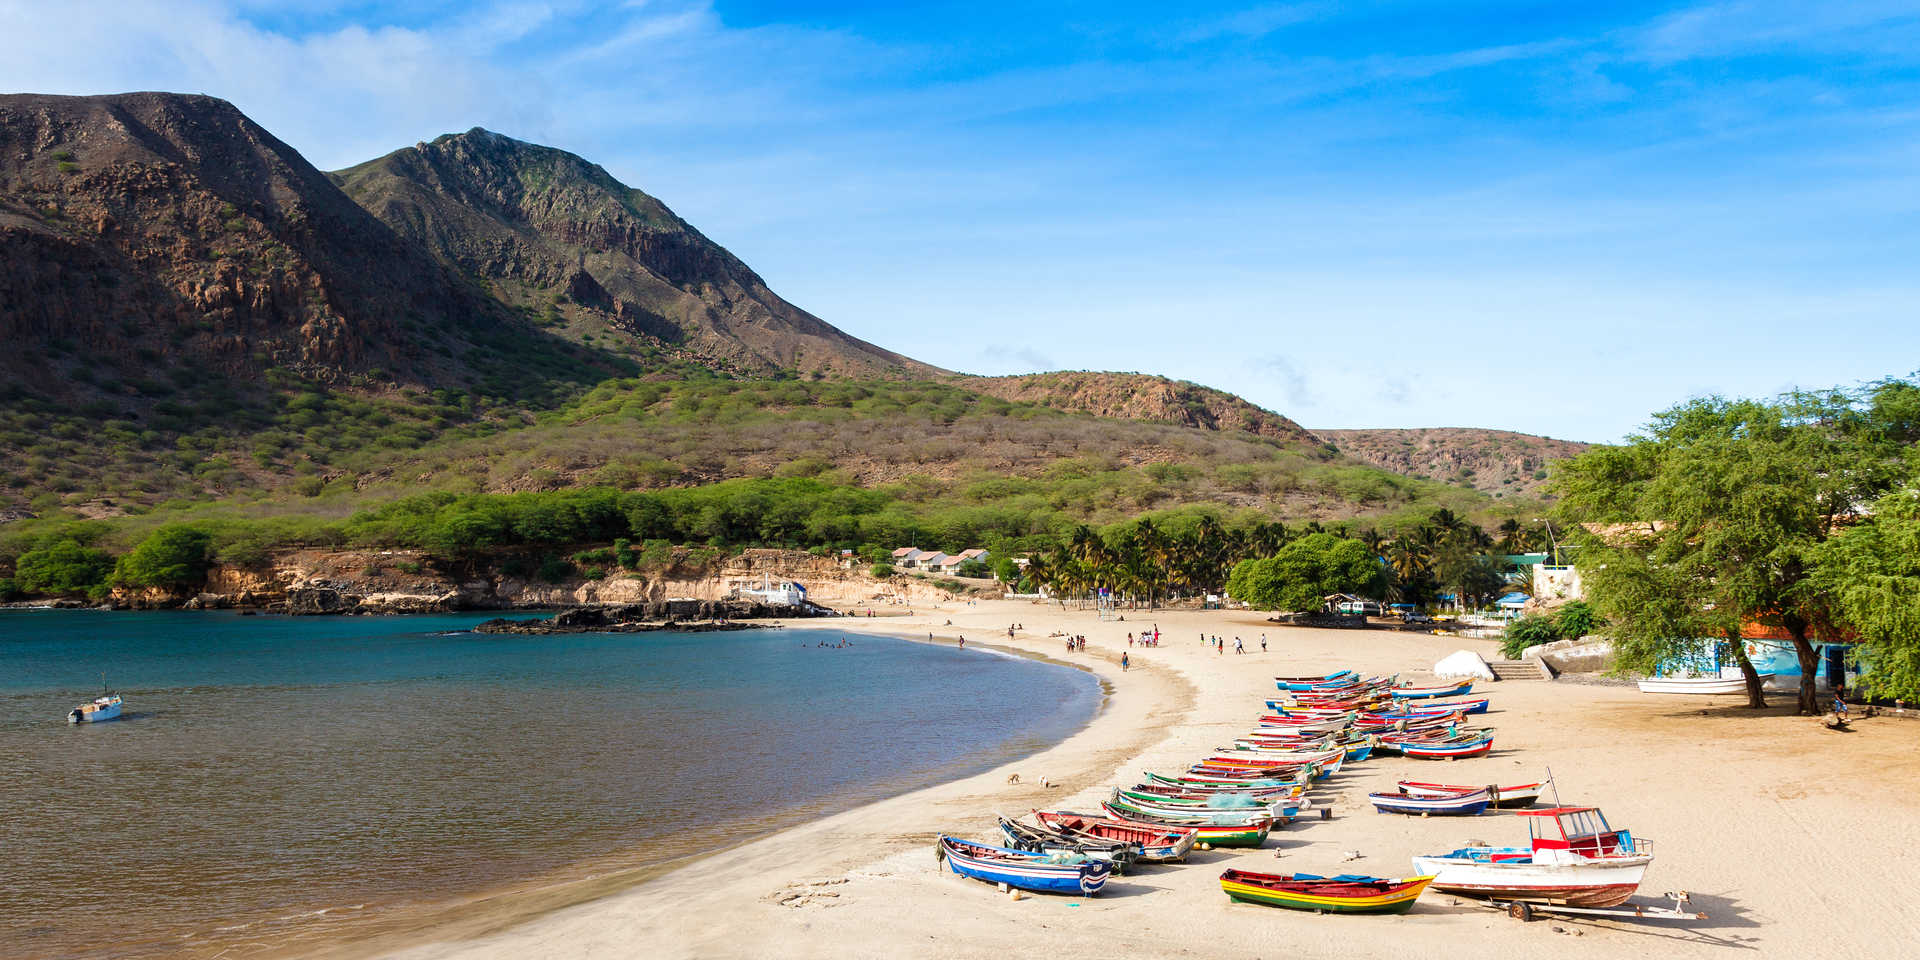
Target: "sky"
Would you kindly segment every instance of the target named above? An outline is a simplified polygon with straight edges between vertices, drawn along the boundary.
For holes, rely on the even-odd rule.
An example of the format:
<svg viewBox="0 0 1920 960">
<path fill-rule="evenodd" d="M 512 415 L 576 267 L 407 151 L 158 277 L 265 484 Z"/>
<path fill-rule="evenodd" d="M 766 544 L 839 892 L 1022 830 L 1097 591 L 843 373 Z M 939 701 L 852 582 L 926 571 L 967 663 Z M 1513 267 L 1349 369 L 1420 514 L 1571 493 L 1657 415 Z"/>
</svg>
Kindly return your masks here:
<svg viewBox="0 0 1920 960">
<path fill-rule="evenodd" d="M 1085 368 L 1156 373 L 1227 389 L 1311 427 L 1481 426 L 1601 442 L 1620 439 L 1661 408 L 1700 394 L 1755 396 L 1910 374 L 1920 358 L 1920 2 L 1571 4 L 1563 2 L 1054 3 L 671 1 L 619 3 L 132 0 L 110 3 L 0 0 L 0 91 L 82 94 L 158 88 L 224 97 L 327 170 L 474 125 L 579 153 L 654 196 L 751 265 L 784 297 L 852 334 L 944 368 L 990 374 Z"/>
</svg>

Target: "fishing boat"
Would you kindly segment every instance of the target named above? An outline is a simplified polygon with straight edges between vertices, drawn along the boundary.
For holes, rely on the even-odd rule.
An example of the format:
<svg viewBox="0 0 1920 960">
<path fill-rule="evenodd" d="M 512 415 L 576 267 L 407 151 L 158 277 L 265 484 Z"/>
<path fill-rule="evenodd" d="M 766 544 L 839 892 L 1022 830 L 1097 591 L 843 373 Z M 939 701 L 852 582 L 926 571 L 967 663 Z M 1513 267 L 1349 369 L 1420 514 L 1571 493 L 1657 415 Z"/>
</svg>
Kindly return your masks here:
<svg viewBox="0 0 1920 960">
<path fill-rule="evenodd" d="M 1304 784 L 1293 782 L 1261 786 L 1245 785 L 1232 786 L 1208 785 L 1176 785 L 1157 782 L 1142 782 L 1131 788 L 1131 792 L 1172 797 L 1198 797 L 1228 795 L 1248 795 L 1267 801 L 1280 798 L 1297 797 L 1304 791 Z"/>
<path fill-rule="evenodd" d="M 1405 757 L 1428 760 L 1453 760 L 1484 755 L 1490 752 L 1494 738 L 1490 735 L 1479 737 L 1435 743 L 1419 742 L 1404 742 L 1400 744 L 1400 753 Z"/>
<path fill-rule="evenodd" d="M 1173 775 L 1145 772 L 1144 775 L 1150 783 L 1191 790 L 1240 790 L 1252 788 L 1288 787 L 1297 793 L 1304 788 L 1307 777 L 1250 777 L 1238 778 L 1219 776 Z"/>
<path fill-rule="evenodd" d="M 1356 676 L 1352 669 L 1344 669 L 1334 673 L 1309 677 L 1275 677 L 1276 682 L 1281 690 L 1309 690 L 1315 685 L 1330 685 L 1343 682 Z"/>
<path fill-rule="evenodd" d="M 1171 826 L 1192 828 L 1196 833 L 1196 842 L 1218 847 L 1259 847 L 1264 843 L 1274 824 L 1272 819 L 1255 820 L 1242 824 L 1224 824 L 1212 822 L 1204 818 L 1153 815 L 1141 812 L 1130 812 L 1124 808 L 1105 803 L 1101 807 L 1110 818 L 1153 826 Z"/>
<path fill-rule="evenodd" d="M 945 862 L 955 874 L 1030 891 L 1095 896 L 1114 872 L 1112 863 L 1075 854 L 1041 854 L 960 840 L 942 835 L 937 842 L 937 858 Z"/>
<path fill-rule="evenodd" d="M 1457 683 L 1423 687 L 1411 686 L 1398 686 L 1389 688 L 1388 692 L 1393 697 L 1404 700 L 1413 699 L 1429 699 L 1465 695 L 1472 691 L 1472 682 L 1468 680 Z"/>
<path fill-rule="evenodd" d="M 1651 677 L 1638 681 L 1638 686 L 1642 693 L 1705 695 L 1740 694 L 1746 692 L 1746 683 L 1743 676 L 1736 674 L 1731 676 L 1693 676 Z M 1763 685 L 1772 677 L 1772 673 L 1758 674 L 1760 680 Z"/>
<path fill-rule="evenodd" d="M 103 674 L 102 681 L 103 695 L 72 709 L 67 716 L 68 723 L 81 723 L 102 722 L 117 719 L 122 715 L 123 702 L 120 696 L 108 691 Z"/>
<path fill-rule="evenodd" d="M 1634 838 L 1628 830 L 1613 830 L 1597 807 L 1558 807 L 1516 812 L 1529 820 L 1529 847 L 1468 846 L 1440 855 L 1412 858 L 1417 872 L 1435 875 L 1433 889 L 1464 896 L 1589 908 L 1615 907 L 1627 901 L 1636 890 L 1653 858 L 1649 842 Z"/>
<path fill-rule="evenodd" d="M 1139 845 L 1130 841 L 1066 835 L 1043 826 L 1036 826 L 1001 816 L 999 822 L 1009 847 L 1022 851 L 1046 854 L 1075 854 L 1112 862 L 1115 875 L 1124 874 L 1128 866 L 1135 861 L 1140 852 Z"/>
<path fill-rule="evenodd" d="M 1490 705 L 1490 697 L 1479 697 L 1463 700 L 1451 701 L 1436 701 L 1423 705 L 1422 709 L 1446 711 L 1455 710 L 1468 714 L 1483 714 L 1489 711 Z"/>
<path fill-rule="evenodd" d="M 1485 789 L 1490 795 L 1490 806 L 1502 809 L 1533 807 L 1550 781 L 1502 787 L 1493 784 L 1480 788 L 1415 781 L 1402 780 L 1397 783 L 1399 791 L 1410 796 L 1433 796 L 1460 793 L 1477 789 Z"/>
<path fill-rule="evenodd" d="M 1395 880 L 1356 875 L 1325 877 L 1309 874 L 1269 874 L 1229 869 L 1220 876 L 1222 890 L 1234 901 L 1329 913 L 1405 913 L 1435 878 L 1424 876 Z"/>
<path fill-rule="evenodd" d="M 1142 863 L 1184 862 L 1197 840 L 1198 831 L 1192 827 L 1161 825 L 1062 811 L 1037 811 L 1032 814 L 1041 825 L 1061 835 L 1100 840 L 1122 841 L 1132 844 L 1137 850 L 1136 859 Z"/>
<path fill-rule="evenodd" d="M 1118 789 L 1114 789 L 1110 801 L 1118 808 L 1157 816 L 1194 817 L 1210 817 L 1221 823 L 1240 822 L 1261 818 L 1291 820 L 1299 816 L 1301 810 L 1311 807 L 1311 800 L 1304 797 L 1257 798 L 1246 794 L 1228 794 L 1185 797 L 1170 797 Z"/>
<path fill-rule="evenodd" d="M 1491 795 L 1485 787 L 1455 793 L 1411 794 L 1400 792 L 1377 792 L 1369 794 L 1369 800 L 1379 812 L 1424 816 L 1467 816 L 1481 814 L 1491 803 Z"/>
</svg>

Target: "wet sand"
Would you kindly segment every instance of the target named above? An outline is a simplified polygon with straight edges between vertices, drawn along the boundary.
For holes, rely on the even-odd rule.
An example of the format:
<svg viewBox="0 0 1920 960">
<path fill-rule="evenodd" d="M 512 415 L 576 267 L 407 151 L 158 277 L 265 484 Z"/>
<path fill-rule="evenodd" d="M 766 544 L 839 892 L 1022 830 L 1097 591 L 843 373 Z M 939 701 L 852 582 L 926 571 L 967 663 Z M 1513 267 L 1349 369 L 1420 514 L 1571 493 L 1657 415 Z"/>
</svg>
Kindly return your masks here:
<svg viewBox="0 0 1920 960">
<path fill-rule="evenodd" d="M 1335 816 L 1276 831 L 1264 850 L 1196 852 L 1188 865 L 1149 868 L 1114 880 L 1098 899 L 1030 896 L 1018 902 L 936 865 L 931 842 L 939 832 L 992 838 L 995 812 L 1021 813 L 1038 806 L 1092 809 L 1113 783 L 1134 783 L 1142 769 L 1173 771 L 1251 727 L 1275 676 L 1346 667 L 1418 677 L 1458 648 L 1492 654 L 1492 642 L 1393 633 L 1281 628 L 1237 612 L 1131 612 L 1126 623 L 1024 602 L 998 601 L 920 611 L 916 617 L 835 622 L 845 629 L 985 642 L 1072 661 L 1098 673 L 1114 690 L 1105 710 L 1081 732 L 1036 757 L 773 833 L 591 901 L 532 916 L 526 892 L 476 903 L 456 922 L 394 936 L 297 951 L 302 955 L 427 958 L 802 957 L 1177 956 L 1389 957 L 1416 945 L 1434 955 L 1606 957 L 1671 956 L 1888 956 L 1903 952 L 1920 912 L 1896 883 L 1913 874 L 1910 853 L 1920 841 L 1920 720 L 1866 719 L 1840 734 L 1780 707 L 1756 714 L 1731 697 L 1652 697 L 1630 688 L 1524 681 L 1485 684 L 1498 737 L 1493 755 L 1446 764 L 1385 756 L 1346 769 L 1314 794 Z M 1430 892 L 1408 915 L 1393 917 L 1323 916 L 1227 902 L 1216 881 L 1221 868 L 1408 876 L 1411 855 L 1449 849 L 1469 840 L 1524 843 L 1526 825 L 1509 814 L 1423 819 L 1374 814 L 1364 795 L 1405 776 L 1468 783 L 1530 781 L 1551 767 L 1566 802 L 1599 803 L 1614 823 L 1654 842 L 1655 861 L 1637 899 L 1654 904 L 1664 890 L 1688 890 L 1707 920 L 1670 923 L 1562 919 L 1524 925 L 1483 907 Z M 1158 623 L 1166 635 L 1159 649 L 1126 648 L 1124 634 Z M 1089 651 L 1068 656 L 1054 629 L 1087 634 Z M 1225 655 L 1199 644 L 1202 632 L 1228 637 Z M 1016 620 L 1027 628 L 1009 644 L 1004 628 Z M 1120 672 L 1120 653 L 1131 653 L 1135 669 Z M 1231 653 L 1236 634 L 1253 653 Z"/>
</svg>

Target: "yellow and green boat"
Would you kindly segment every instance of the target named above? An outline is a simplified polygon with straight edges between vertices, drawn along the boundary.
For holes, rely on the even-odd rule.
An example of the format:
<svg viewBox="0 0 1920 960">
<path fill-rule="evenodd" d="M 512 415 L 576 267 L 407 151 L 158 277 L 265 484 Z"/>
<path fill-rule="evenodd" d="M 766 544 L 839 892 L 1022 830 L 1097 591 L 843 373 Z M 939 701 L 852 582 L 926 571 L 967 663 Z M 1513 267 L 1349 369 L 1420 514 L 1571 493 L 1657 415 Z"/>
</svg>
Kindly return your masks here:
<svg viewBox="0 0 1920 960">
<path fill-rule="evenodd" d="M 1354 875 L 1325 877 L 1309 874 L 1270 874 L 1228 869 L 1219 877 L 1223 890 L 1233 901 L 1328 913 L 1405 913 L 1435 877 L 1425 876 L 1402 879 L 1391 879 Z"/>
</svg>

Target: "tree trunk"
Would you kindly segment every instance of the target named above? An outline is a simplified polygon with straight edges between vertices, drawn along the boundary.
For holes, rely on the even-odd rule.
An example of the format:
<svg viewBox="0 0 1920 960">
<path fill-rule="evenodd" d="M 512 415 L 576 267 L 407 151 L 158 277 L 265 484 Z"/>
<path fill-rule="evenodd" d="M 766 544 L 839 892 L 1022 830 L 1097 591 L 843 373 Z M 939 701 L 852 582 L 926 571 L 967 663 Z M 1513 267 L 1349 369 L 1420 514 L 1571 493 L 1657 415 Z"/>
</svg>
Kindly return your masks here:
<svg viewBox="0 0 1920 960">
<path fill-rule="evenodd" d="M 1747 707 L 1757 709 L 1766 707 L 1762 682 L 1757 671 L 1746 653 L 1744 642 L 1737 631 L 1729 631 L 1729 642 L 1745 681 L 1749 701 Z"/>
<path fill-rule="evenodd" d="M 1807 636 L 1806 625 L 1795 622 L 1789 625 L 1801 674 L 1801 682 L 1798 694 L 1798 714 L 1806 716 L 1816 716 L 1821 713 L 1817 688 L 1817 673 L 1819 666 L 1817 650 Z"/>
</svg>

